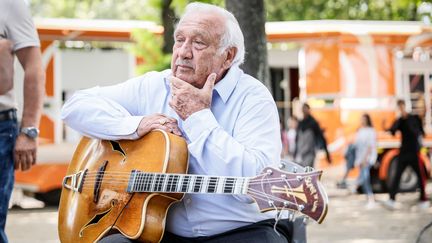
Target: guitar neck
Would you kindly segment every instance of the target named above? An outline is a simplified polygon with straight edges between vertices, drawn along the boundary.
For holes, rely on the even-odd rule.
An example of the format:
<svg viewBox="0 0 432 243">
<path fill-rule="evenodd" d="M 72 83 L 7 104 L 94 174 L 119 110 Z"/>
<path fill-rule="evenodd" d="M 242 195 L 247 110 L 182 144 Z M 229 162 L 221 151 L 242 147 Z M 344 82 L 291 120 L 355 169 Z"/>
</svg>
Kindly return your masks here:
<svg viewBox="0 0 432 243">
<path fill-rule="evenodd" d="M 248 187 L 250 178 L 246 177 L 235 177 L 213 176 L 179 174 L 148 173 L 134 170 L 131 173 L 128 184 L 127 191 L 128 193 L 137 192 L 152 192 L 175 193 L 185 193 L 208 194 L 247 194 Z"/>
</svg>

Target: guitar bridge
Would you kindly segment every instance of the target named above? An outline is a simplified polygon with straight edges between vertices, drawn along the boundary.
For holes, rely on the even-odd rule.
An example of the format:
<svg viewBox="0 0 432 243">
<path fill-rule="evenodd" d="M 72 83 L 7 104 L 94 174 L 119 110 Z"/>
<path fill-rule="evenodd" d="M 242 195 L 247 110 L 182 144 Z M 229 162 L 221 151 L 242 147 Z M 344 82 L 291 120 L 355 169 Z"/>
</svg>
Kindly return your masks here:
<svg viewBox="0 0 432 243">
<path fill-rule="evenodd" d="M 67 189 L 77 192 L 82 192 L 82 190 L 84 183 L 85 177 L 87 173 L 88 169 L 85 169 L 87 170 L 77 172 L 76 174 L 65 176 L 62 183 L 62 186 Z"/>
</svg>

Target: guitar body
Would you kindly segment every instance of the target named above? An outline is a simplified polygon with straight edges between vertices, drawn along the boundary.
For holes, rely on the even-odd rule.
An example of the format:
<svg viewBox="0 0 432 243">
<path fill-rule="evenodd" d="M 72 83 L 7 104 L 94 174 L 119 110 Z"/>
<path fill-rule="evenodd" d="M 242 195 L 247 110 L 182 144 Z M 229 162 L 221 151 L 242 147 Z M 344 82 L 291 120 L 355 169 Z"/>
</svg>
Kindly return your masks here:
<svg viewBox="0 0 432 243">
<path fill-rule="evenodd" d="M 183 193 L 127 193 L 128 179 L 132 170 L 162 173 L 174 173 L 185 174 L 187 170 L 188 155 L 186 142 L 179 137 L 157 129 L 136 141 L 123 140 L 116 142 L 86 138 L 81 140 L 70 164 L 63 185 L 59 208 L 59 222 L 58 229 L 61 242 L 96 242 L 112 230 L 117 230 L 128 238 L 146 242 L 159 242 L 164 232 L 166 214 L 170 205 L 183 197 Z M 71 177 L 80 174 L 85 176 Z"/>
</svg>

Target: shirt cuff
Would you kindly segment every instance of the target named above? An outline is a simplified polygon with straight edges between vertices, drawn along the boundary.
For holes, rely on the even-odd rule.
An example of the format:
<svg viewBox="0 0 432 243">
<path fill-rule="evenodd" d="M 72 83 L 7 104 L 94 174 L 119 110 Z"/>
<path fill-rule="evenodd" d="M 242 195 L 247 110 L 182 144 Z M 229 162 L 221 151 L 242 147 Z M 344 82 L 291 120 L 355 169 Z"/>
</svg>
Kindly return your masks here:
<svg viewBox="0 0 432 243">
<path fill-rule="evenodd" d="M 194 141 L 198 139 L 202 134 L 207 134 L 219 125 L 216 119 L 210 109 L 204 109 L 194 113 L 186 119 L 183 123 L 183 129 L 190 141 Z"/>
<path fill-rule="evenodd" d="M 122 126 L 115 128 L 117 129 L 112 129 L 108 131 L 108 133 L 116 136 L 120 136 L 129 139 L 138 139 L 139 137 L 137 131 L 138 127 L 140 123 L 143 118 L 143 116 L 129 116 L 123 118 L 121 124 L 122 122 Z"/>
</svg>

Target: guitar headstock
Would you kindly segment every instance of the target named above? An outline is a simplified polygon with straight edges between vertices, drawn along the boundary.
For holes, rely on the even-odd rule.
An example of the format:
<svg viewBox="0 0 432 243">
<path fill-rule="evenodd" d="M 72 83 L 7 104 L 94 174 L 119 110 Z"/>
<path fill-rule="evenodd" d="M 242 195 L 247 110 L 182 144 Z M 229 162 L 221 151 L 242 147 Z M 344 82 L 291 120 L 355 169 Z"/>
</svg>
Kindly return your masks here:
<svg viewBox="0 0 432 243">
<path fill-rule="evenodd" d="M 262 212 L 273 210 L 289 209 L 290 210 L 297 211 L 311 218 L 319 223 L 323 221 L 326 215 L 328 200 L 327 195 L 320 181 L 322 171 L 318 171 L 295 173 L 286 172 L 281 170 L 270 167 L 266 167 L 261 175 L 252 178 L 249 183 L 248 194 L 254 198 Z"/>
</svg>

